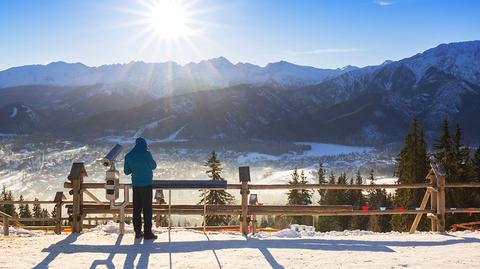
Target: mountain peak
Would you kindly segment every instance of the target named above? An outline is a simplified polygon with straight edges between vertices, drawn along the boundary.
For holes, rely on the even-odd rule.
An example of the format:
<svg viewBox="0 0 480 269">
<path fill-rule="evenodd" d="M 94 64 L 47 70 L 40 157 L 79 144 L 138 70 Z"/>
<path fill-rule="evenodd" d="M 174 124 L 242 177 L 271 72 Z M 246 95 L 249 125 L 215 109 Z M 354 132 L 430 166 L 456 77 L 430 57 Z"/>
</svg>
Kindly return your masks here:
<svg viewBox="0 0 480 269">
<path fill-rule="evenodd" d="M 359 69 L 359 67 L 351 65 L 346 65 L 348 66 L 345 66 L 339 69 L 344 72 L 348 72 L 354 70 Z"/>
<path fill-rule="evenodd" d="M 232 63 L 226 58 L 222 56 L 215 58 L 213 58 L 206 61 L 216 66 L 233 66 L 233 63 Z"/>
<path fill-rule="evenodd" d="M 268 68 L 269 67 L 289 66 L 298 66 L 298 65 L 288 62 L 284 60 L 281 60 L 281 61 L 269 63 L 265 66 Z"/>
</svg>

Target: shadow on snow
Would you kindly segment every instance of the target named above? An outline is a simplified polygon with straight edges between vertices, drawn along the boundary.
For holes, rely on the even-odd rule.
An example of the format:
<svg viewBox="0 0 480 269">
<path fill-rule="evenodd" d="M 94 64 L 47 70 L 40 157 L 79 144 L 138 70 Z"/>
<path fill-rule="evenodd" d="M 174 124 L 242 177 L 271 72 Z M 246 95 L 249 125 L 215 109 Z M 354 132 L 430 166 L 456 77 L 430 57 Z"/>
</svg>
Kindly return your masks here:
<svg viewBox="0 0 480 269">
<path fill-rule="evenodd" d="M 103 245 L 99 246 L 91 245 L 75 245 L 73 244 L 80 235 L 72 233 L 63 240 L 56 243 L 41 251 L 49 253 L 46 258 L 33 268 L 47 268 L 52 261 L 60 254 L 89 253 L 100 253 L 109 254 L 106 260 L 94 260 L 90 268 L 96 268 L 97 266 L 104 265 L 108 268 L 114 268 L 113 259 L 116 254 L 127 254 L 123 268 L 133 268 L 136 257 L 140 255 L 137 268 L 148 268 L 149 254 L 169 254 L 170 260 L 170 268 L 172 268 L 172 254 L 177 253 L 187 253 L 201 251 L 213 251 L 218 267 L 222 268 L 220 261 L 215 250 L 240 249 L 258 249 L 263 255 L 272 268 L 285 268 L 278 263 L 268 249 L 288 249 L 307 250 L 342 251 L 395 252 L 391 247 L 415 247 L 444 246 L 457 244 L 474 243 L 480 243 L 480 239 L 467 237 L 458 237 L 452 236 L 456 239 L 450 239 L 442 241 L 374 241 L 354 240 L 312 239 L 301 238 L 299 239 L 263 239 L 249 238 L 246 240 L 210 240 L 207 235 L 207 241 L 160 242 L 144 241 L 142 245 L 141 240 L 135 240 L 134 244 L 130 245 L 120 245 L 124 236 L 118 236 L 115 245 Z"/>
</svg>

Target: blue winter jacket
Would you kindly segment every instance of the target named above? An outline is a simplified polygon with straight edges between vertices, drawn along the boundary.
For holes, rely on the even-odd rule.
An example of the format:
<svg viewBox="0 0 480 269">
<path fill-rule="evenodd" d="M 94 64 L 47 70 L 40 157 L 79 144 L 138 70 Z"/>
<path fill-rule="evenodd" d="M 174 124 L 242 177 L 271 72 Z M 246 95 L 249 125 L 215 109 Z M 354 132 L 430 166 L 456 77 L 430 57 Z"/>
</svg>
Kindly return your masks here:
<svg viewBox="0 0 480 269">
<path fill-rule="evenodd" d="M 135 147 L 125 156 L 124 167 L 124 173 L 127 175 L 132 174 L 132 186 L 140 187 L 141 186 L 147 186 L 152 185 L 153 175 L 153 170 L 156 169 L 156 163 L 153 159 L 152 154 L 148 151 L 147 147 L 147 143 L 145 139 L 141 138 L 137 138 Z"/>
</svg>

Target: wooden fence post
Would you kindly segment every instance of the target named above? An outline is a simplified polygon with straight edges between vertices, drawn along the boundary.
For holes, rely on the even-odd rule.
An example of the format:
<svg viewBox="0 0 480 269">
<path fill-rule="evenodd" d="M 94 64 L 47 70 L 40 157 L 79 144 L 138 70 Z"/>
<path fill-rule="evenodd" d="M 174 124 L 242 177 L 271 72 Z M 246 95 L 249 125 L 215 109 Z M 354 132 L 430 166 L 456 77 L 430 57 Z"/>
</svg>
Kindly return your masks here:
<svg viewBox="0 0 480 269">
<path fill-rule="evenodd" d="M 55 234 L 61 234 L 62 228 L 61 230 L 62 222 L 62 202 L 64 198 L 63 192 L 57 192 L 54 199 L 55 205 L 55 226 L 54 230 Z"/>
<path fill-rule="evenodd" d="M 4 236 L 8 236 L 9 234 L 9 218 L 5 216 L 3 216 L 3 234 Z"/>
<path fill-rule="evenodd" d="M 430 178 L 430 179 L 433 186 L 433 190 L 431 191 L 430 202 L 430 207 L 432 211 L 436 213 L 437 211 L 437 197 L 438 191 L 436 177 L 434 176 Z M 434 232 L 438 232 L 438 226 L 437 221 L 438 217 L 435 213 L 430 219 L 431 219 L 431 231 Z"/>
<path fill-rule="evenodd" d="M 437 178 L 438 193 L 437 200 L 437 214 L 439 218 L 437 222 L 437 231 L 442 233 L 445 232 L 445 215 L 446 211 L 445 202 L 446 197 L 445 188 L 445 176 L 440 174 Z"/>
<path fill-rule="evenodd" d="M 436 222 L 436 226 L 437 232 L 445 232 L 445 215 L 446 211 L 445 202 L 446 195 L 445 191 L 446 177 L 446 173 L 441 165 L 435 163 L 431 163 L 431 170 L 430 174 L 434 175 L 430 178 L 434 178 L 435 182 L 436 189 L 436 193 L 432 193 L 434 198 L 431 200 L 432 204 L 432 209 L 434 209 L 433 206 L 436 206 L 436 211 L 435 222 L 434 222 L 432 217 L 432 226 Z"/>
<path fill-rule="evenodd" d="M 82 188 L 83 178 L 87 176 L 86 170 L 84 164 L 85 163 L 73 163 L 68 179 L 72 182 L 72 193 L 73 197 L 72 214 L 72 232 L 79 233 L 82 231 L 83 217 L 83 192 Z"/>
<path fill-rule="evenodd" d="M 249 167 L 239 167 L 239 177 L 241 184 L 241 207 L 242 211 L 241 213 L 240 224 L 241 232 L 244 236 L 248 234 L 248 224 L 247 220 L 248 214 L 248 200 L 249 190 L 248 183 L 250 180 L 250 176 Z"/>
</svg>

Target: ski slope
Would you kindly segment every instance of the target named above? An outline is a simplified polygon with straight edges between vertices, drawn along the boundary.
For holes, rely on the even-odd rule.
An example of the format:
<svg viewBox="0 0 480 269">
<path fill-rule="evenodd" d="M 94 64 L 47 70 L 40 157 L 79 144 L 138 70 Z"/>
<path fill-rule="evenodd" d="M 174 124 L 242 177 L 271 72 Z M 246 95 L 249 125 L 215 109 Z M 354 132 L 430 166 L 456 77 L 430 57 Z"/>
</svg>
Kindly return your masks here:
<svg viewBox="0 0 480 269">
<path fill-rule="evenodd" d="M 172 230 L 170 241 L 165 229 L 155 230 L 159 236 L 158 240 L 145 242 L 134 240 L 131 227 L 127 227 L 127 234 L 120 238 L 116 233 L 118 229 L 115 224 L 107 224 L 77 236 L 69 234 L 56 235 L 50 234 L 31 234 L 20 231 L 21 235 L 6 237 L 0 236 L 0 268 L 134 268 L 241 268 L 425 268 L 477 268 L 480 258 L 480 232 L 459 232 L 447 234 L 419 233 L 413 235 L 402 233 L 377 233 L 362 231 L 354 231 L 319 233 L 309 230 L 298 232 L 292 229 L 283 230 L 273 234 L 262 233 L 246 238 L 237 233 L 204 233 L 180 229 Z"/>
</svg>

